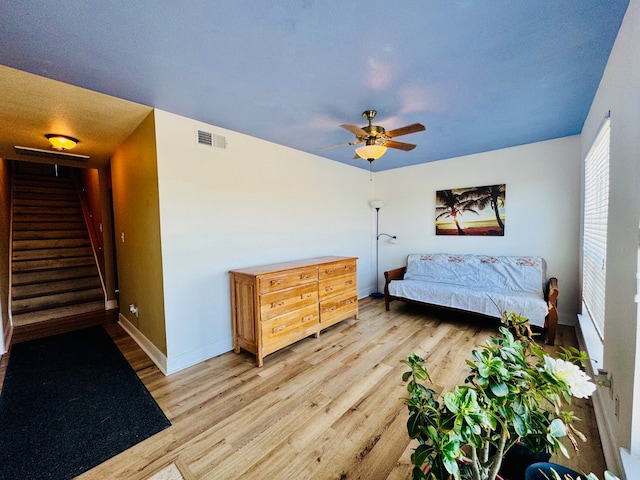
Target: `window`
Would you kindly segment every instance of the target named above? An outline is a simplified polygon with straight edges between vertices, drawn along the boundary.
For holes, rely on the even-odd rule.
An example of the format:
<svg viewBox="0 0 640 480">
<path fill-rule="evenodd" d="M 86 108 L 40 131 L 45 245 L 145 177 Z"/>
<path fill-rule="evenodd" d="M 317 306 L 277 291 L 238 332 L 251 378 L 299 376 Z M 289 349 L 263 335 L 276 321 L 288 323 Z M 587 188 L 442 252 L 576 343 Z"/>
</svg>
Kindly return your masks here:
<svg viewBox="0 0 640 480">
<path fill-rule="evenodd" d="M 584 215 L 583 222 L 583 302 L 601 338 L 603 338 L 605 317 L 605 286 L 606 264 L 607 228 L 609 197 L 609 188 L 610 120 L 608 114 L 598 133 L 596 138 L 585 159 Z"/>
</svg>

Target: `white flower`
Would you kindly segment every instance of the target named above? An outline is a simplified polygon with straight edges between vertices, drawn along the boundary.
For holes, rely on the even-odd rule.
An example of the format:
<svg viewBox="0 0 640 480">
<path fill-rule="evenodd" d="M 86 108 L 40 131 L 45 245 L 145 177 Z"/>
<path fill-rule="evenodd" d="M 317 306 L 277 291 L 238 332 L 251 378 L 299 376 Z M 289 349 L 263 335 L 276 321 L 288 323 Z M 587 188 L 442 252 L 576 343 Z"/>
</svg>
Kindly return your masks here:
<svg viewBox="0 0 640 480">
<path fill-rule="evenodd" d="M 569 386 L 571 394 L 577 398 L 587 398 L 596 390 L 596 385 L 590 381 L 589 377 L 576 365 L 561 359 L 554 359 L 545 355 L 545 362 L 548 371 L 558 379 L 564 382 Z"/>
</svg>

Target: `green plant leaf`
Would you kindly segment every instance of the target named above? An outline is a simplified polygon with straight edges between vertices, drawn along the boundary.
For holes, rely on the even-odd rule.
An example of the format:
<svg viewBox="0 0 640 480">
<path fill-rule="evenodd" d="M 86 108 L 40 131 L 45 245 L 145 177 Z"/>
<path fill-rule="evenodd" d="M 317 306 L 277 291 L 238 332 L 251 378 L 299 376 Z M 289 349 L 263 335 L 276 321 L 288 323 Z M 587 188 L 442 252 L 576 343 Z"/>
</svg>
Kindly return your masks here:
<svg viewBox="0 0 640 480">
<path fill-rule="evenodd" d="M 410 438 L 417 438 L 420 433 L 421 417 L 418 413 L 413 413 L 409 418 L 407 422 L 407 430 Z"/>
<path fill-rule="evenodd" d="M 525 436 L 527 432 L 527 428 L 525 423 L 521 417 L 517 415 L 513 417 L 513 425 L 514 429 L 518 436 Z"/>
<path fill-rule="evenodd" d="M 549 431 L 550 435 L 556 438 L 563 437 L 567 435 L 566 427 L 564 423 L 561 419 L 555 418 L 551 423 L 549 427 Z"/>
<path fill-rule="evenodd" d="M 423 471 L 422 469 L 417 466 L 413 468 L 412 473 L 412 479 L 415 480 L 427 480 L 432 477 L 427 477 L 427 476 Z"/>
<path fill-rule="evenodd" d="M 433 447 L 425 445 L 419 445 L 414 451 L 412 455 L 412 463 L 417 466 L 420 467 L 424 466 L 427 462 L 430 456 L 433 452 Z"/>
<path fill-rule="evenodd" d="M 509 389 L 506 383 L 502 382 L 497 382 L 494 380 L 490 380 L 489 385 L 492 392 L 496 397 L 504 397 L 509 394 Z"/>
</svg>

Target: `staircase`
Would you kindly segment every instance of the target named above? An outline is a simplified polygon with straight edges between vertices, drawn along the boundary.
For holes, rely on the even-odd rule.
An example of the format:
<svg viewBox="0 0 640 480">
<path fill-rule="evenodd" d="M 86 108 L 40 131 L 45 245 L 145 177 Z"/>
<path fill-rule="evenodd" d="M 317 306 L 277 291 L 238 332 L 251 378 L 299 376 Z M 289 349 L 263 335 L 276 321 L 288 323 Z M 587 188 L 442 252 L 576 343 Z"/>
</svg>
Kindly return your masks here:
<svg viewBox="0 0 640 480">
<path fill-rule="evenodd" d="M 11 302 L 12 317 L 15 328 L 86 313 L 105 310 L 105 297 L 74 180 L 52 176 L 13 174 L 13 207 Z"/>
</svg>

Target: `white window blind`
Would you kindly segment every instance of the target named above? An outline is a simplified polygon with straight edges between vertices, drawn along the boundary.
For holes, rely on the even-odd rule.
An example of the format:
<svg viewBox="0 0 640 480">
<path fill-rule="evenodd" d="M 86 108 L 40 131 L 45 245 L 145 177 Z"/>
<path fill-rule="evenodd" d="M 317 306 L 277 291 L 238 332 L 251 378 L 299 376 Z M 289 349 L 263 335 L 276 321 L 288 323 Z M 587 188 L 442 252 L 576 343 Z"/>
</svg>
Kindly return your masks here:
<svg viewBox="0 0 640 480">
<path fill-rule="evenodd" d="M 601 337 L 603 337 L 605 317 L 605 297 L 607 226 L 609 198 L 609 186 L 610 120 L 608 115 L 598 133 L 596 138 L 585 159 L 585 173 L 583 233 L 583 301 L 588 313 Z"/>
</svg>

